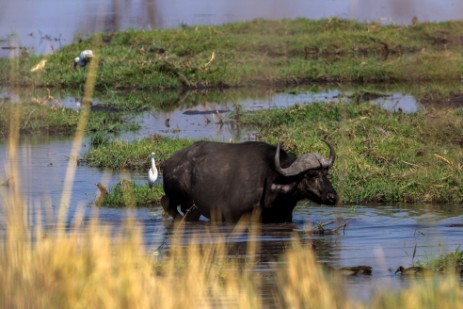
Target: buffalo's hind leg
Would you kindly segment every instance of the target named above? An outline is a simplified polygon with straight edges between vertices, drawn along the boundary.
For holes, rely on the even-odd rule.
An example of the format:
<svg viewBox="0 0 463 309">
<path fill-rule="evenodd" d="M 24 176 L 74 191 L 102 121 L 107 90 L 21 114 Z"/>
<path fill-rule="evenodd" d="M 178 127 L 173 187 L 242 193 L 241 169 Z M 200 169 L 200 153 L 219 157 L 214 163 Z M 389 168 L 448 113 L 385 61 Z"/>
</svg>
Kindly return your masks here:
<svg viewBox="0 0 463 309">
<path fill-rule="evenodd" d="M 184 217 L 188 221 L 198 221 L 201 214 L 196 206 L 192 200 L 183 201 L 181 202 L 166 195 L 161 198 L 161 204 L 165 212 L 175 219 Z M 183 216 L 177 209 L 178 205 L 181 205 L 181 209 Z"/>
<path fill-rule="evenodd" d="M 175 200 L 170 198 L 166 195 L 164 195 L 161 199 L 161 204 L 165 212 L 175 219 L 182 216 L 181 215 L 178 211 L 177 208 L 177 206 L 181 203 L 176 202 Z"/>
</svg>

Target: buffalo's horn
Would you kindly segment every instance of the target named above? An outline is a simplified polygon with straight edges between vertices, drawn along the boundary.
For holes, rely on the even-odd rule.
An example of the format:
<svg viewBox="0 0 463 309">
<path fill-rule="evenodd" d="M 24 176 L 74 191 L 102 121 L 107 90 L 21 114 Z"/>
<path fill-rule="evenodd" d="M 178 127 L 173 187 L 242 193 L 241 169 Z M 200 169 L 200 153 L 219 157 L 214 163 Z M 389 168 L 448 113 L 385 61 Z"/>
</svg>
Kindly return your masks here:
<svg viewBox="0 0 463 309">
<path fill-rule="evenodd" d="M 336 155 L 334 148 L 329 142 L 323 139 L 321 140 L 329 147 L 330 151 L 330 155 L 329 157 L 327 162 L 326 160 L 326 166 L 324 167 L 328 168 L 332 167 L 332 166 L 334 163 Z"/>
<path fill-rule="evenodd" d="M 335 151 L 332 145 L 327 142 L 328 141 L 322 140 L 327 144 L 330 149 L 330 155 L 328 159 L 325 158 L 319 154 L 313 153 L 305 154 L 298 158 L 287 168 L 282 168 L 280 164 L 280 146 L 278 143 L 275 158 L 275 167 L 278 173 L 285 176 L 294 176 L 309 170 L 312 169 L 326 168 L 330 168 L 333 164 L 335 159 Z"/>
</svg>

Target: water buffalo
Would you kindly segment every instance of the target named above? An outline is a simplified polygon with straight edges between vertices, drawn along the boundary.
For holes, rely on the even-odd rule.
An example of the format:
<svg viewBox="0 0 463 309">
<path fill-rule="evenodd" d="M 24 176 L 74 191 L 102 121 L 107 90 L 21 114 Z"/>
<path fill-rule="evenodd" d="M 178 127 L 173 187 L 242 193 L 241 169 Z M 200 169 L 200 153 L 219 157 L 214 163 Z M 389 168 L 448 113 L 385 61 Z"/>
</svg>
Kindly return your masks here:
<svg viewBox="0 0 463 309">
<path fill-rule="evenodd" d="M 317 203 L 331 205 L 337 204 L 338 196 L 327 176 L 335 160 L 335 149 L 326 141 L 331 153 L 328 159 L 319 154 L 310 153 L 297 157 L 293 156 L 276 146 L 261 142 L 247 142 L 234 144 L 200 141 L 177 152 L 162 164 L 164 190 L 166 195 L 161 200 L 164 210 L 175 218 L 182 216 L 176 207 L 180 206 L 187 220 L 197 220 L 202 215 L 213 220 L 237 222 L 242 215 L 251 213 L 255 210 L 259 209 L 262 222 L 269 223 L 291 222 L 293 209 L 298 201 L 307 198 Z"/>
</svg>

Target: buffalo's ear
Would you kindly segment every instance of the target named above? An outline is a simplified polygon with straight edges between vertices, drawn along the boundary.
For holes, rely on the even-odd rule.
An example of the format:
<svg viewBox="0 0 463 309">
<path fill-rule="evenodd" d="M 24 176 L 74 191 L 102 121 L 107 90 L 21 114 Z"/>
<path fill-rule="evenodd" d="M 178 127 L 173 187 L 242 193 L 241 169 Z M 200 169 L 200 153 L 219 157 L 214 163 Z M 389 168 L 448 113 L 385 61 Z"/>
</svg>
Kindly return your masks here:
<svg viewBox="0 0 463 309">
<path fill-rule="evenodd" d="M 270 188 L 272 192 L 283 193 L 287 193 L 293 190 L 295 185 L 293 184 L 278 184 L 272 183 Z"/>
</svg>

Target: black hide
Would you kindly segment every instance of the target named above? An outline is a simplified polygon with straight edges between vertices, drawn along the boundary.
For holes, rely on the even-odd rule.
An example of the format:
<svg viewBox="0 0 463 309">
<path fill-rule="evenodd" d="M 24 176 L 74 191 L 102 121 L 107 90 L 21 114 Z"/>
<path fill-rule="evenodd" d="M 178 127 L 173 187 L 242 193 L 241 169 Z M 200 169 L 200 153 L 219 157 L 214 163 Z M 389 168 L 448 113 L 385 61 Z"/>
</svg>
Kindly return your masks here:
<svg viewBox="0 0 463 309">
<path fill-rule="evenodd" d="M 275 161 L 276 147 L 262 142 L 248 142 L 237 144 L 233 144 L 213 142 L 198 142 L 177 152 L 160 166 L 163 172 L 164 191 L 166 195 L 162 200 L 163 207 L 173 218 L 181 216 L 176 207 L 181 206 L 182 211 L 188 220 L 197 220 L 201 214 L 213 220 L 237 222 L 242 215 L 251 213 L 255 210 L 259 210 L 263 222 L 291 222 L 293 210 L 299 200 L 307 198 L 317 203 L 336 204 L 338 198 L 336 193 L 327 177 L 328 169 L 314 169 L 289 177 L 280 175 L 275 168 Z M 286 169 L 296 158 L 281 150 L 280 155 L 281 166 Z"/>
</svg>

